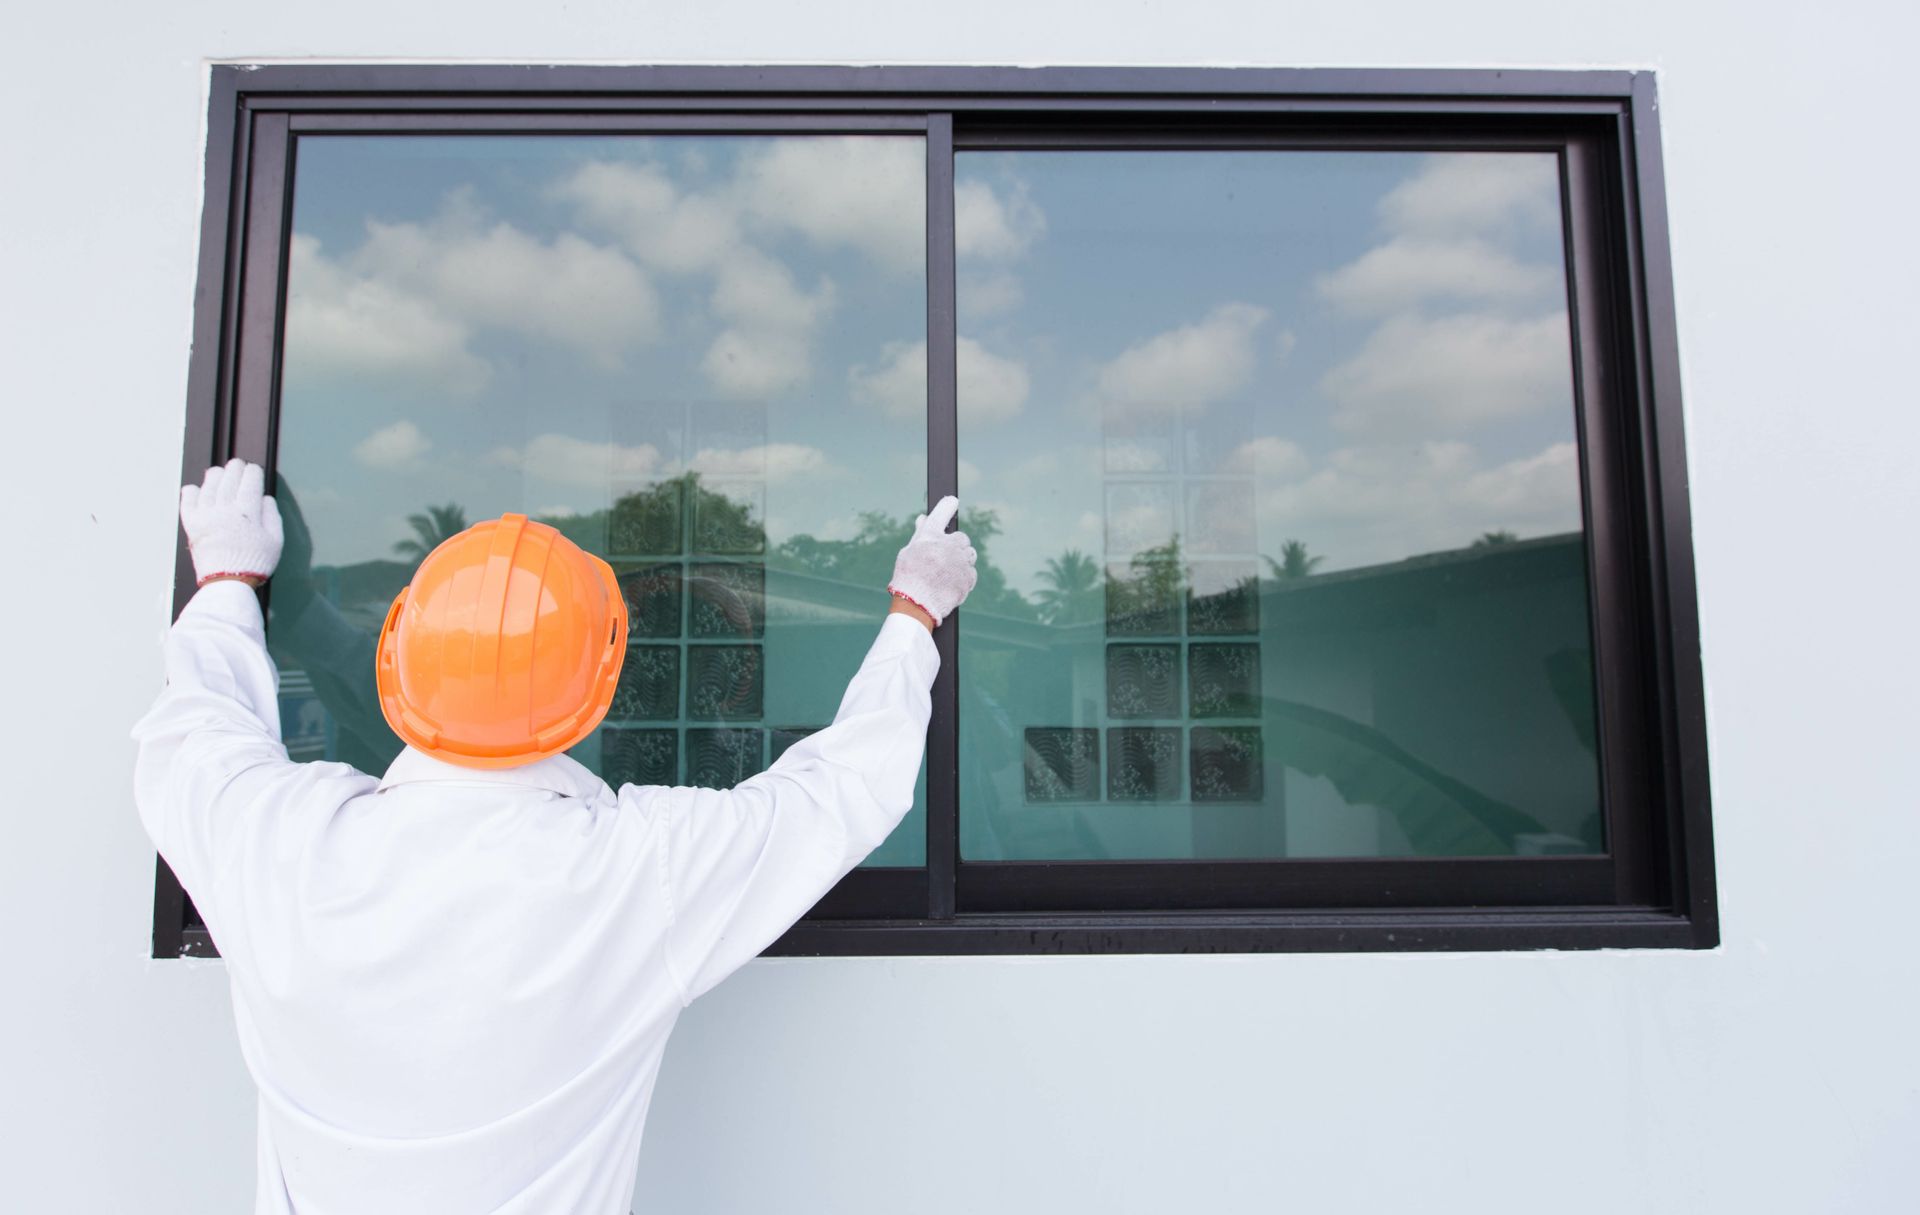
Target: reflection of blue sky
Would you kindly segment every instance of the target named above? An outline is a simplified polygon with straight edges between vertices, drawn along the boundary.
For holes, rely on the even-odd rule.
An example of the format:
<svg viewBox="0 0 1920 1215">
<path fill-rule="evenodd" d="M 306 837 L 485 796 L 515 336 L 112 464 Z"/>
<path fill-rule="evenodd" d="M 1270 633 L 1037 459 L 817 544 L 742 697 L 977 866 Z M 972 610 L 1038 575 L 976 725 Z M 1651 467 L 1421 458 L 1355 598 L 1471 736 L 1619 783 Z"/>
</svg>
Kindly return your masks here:
<svg viewBox="0 0 1920 1215">
<path fill-rule="evenodd" d="M 997 508 L 1007 529 L 994 554 L 1015 588 L 1033 592 L 1042 562 L 1072 546 L 1098 557 L 1111 539 L 1173 528 L 1204 549 L 1271 555 L 1298 538 L 1336 570 L 1469 543 L 1487 530 L 1540 536 L 1579 526 L 1555 161 L 1548 155 L 1255 152 L 1109 153 L 961 153 L 957 187 L 963 501 Z M 427 502 L 459 501 L 471 520 L 511 509 L 593 511 L 652 478 L 695 466 L 714 481 L 763 482 L 770 537 L 850 535 L 859 509 L 917 510 L 924 491 L 924 162 L 917 138 L 302 138 L 299 147 L 280 463 L 312 520 L 320 563 L 383 557 Z"/>
<path fill-rule="evenodd" d="M 990 357 L 1021 366 L 1029 394 L 1020 411 L 972 412 L 962 368 L 961 457 L 977 471 L 973 501 L 1000 509 L 1009 527 L 997 555 L 1017 585 L 1030 590 L 1043 559 L 1073 545 L 1093 554 L 1176 527 L 1189 544 L 1246 552 L 1248 522 L 1235 508 L 1209 523 L 1186 504 L 1256 502 L 1252 546 L 1269 557 L 1297 537 L 1334 570 L 1465 545 L 1488 530 L 1535 536 L 1579 527 L 1555 158 L 1364 153 L 961 153 L 957 170 L 961 191 L 984 186 L 1027 200 L 1038 232 L 1016 264 L 987 271 L 960 258 L 962 333 Z M 1194 488 L 1193 476 L 1253 481 L 1246 491 Z"/>
<path fill-rule="evenodd" d="M 924 495 L 924 390 L 914 409 L 855 404 L 850 368 L 878 367 L 884 351 L 924 340 L 924 157 L 919 139 L 306 138 L 299 142 L 280 464 L 310 517 L 321 564 L 388 556 L 411 514 L 431 502 L 458 501 L 472 520 L 509 510 L 590 512 L 649 479 L 695 466 L 714 481 L 764 482 L 770 534 L 850 535 L 859 509 L 918 510 Z"/>
</svg>

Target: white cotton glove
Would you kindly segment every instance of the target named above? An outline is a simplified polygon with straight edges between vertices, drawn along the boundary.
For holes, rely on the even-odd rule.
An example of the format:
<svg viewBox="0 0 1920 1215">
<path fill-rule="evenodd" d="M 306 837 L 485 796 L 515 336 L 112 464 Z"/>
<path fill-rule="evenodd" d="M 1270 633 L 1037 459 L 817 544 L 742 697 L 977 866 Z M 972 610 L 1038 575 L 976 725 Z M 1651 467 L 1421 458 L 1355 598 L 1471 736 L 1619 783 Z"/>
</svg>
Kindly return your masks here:
<svg viewBox="0 0 1920 1215">
<path fill-rule="evenodd" d="M 977 583 L 976 552 L 963 532 L 946 533 L 945 528 L 958 511 L 958 499 L 950 495 L 942 498 L 929 514 L 916 517 L 913 537 L 897 556 L 895 570 L 888 589 L 924 610 L 938 626 L 965 598 Z"/>
<path fill-rule="evenodd" d="M 224 466 L 209 467 L 200 486 L 189 484 L 182 487 L 180 512 L 199 586 L 218 575 L 240 575 L 267 578 L 276 567 L 283 547 L 282 521 L 274 498 L 264 494 L 264 475 L 261 466 L 236 458 Z"/>
</svg>

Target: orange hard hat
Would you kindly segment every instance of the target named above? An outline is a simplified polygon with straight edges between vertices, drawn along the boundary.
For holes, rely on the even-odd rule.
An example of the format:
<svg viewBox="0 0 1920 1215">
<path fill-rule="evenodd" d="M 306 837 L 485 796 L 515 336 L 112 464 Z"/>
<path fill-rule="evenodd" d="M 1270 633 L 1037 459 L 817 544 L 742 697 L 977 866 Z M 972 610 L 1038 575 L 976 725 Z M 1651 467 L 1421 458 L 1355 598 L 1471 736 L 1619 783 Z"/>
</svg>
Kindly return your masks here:
<svg viewBox="0 0 1920 1215">
<path fill-rule="evenodd" d="M 436 546 L 396 598 L 383 625 L 375 664 L 382 715 L 396 734 L 416 749 L 451 763 L 478 768 L 505 768 L 561 753 L 588 735 L 608 712 L 623 661 L 627 634 L 627 607 L 611 567 L 547 525 L 508 514 L 474 525 Z"/>
</svg>

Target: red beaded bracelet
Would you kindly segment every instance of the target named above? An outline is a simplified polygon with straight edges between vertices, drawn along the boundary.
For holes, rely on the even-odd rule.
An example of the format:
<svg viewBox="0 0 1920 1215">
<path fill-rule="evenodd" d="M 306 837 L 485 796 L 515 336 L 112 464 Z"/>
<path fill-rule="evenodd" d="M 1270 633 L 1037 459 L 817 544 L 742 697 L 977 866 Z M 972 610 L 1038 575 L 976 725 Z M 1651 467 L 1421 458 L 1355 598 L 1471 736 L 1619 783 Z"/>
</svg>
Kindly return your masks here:
<svg viewBox="0 0 1920 1215">
<path fill-rule="evenodd" d="M 892 595 L 905 601 L 927 615 L 937 627 L 941 619 L 915 599 L 889 585 L 888 590 Z"/>
<path fill-rule="evenodd" d="M 254 578 L 265 580 L 270 576 L 254 572 L 232 571 L 217 571 L 200 577 L 196 583 L 196 589 L 204 587 L 213 581 L 221 579 L 244 580 Z"/>
</svg>

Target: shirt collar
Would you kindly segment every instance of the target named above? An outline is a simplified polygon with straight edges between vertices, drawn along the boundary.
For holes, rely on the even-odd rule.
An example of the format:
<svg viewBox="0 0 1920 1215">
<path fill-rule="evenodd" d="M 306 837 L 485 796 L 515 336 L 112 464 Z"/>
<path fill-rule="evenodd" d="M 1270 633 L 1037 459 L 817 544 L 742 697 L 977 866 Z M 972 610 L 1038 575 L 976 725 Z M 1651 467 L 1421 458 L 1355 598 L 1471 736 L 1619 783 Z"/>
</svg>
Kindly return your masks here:
<svg viewBox="0 0 1920 1215">
<path fill-rule="evenodd" d="M 435 758 L 408 745 L 394 760 L 379 783 L 379 791 L 406 784 L 510 785 L 545 790 L 565 796 L 587 799 L 610 791 L 608 786 L 589 769 L 563 753 L 519 766 L 495 769 L 483 769 L 457 765 Z"/>
</svg>

